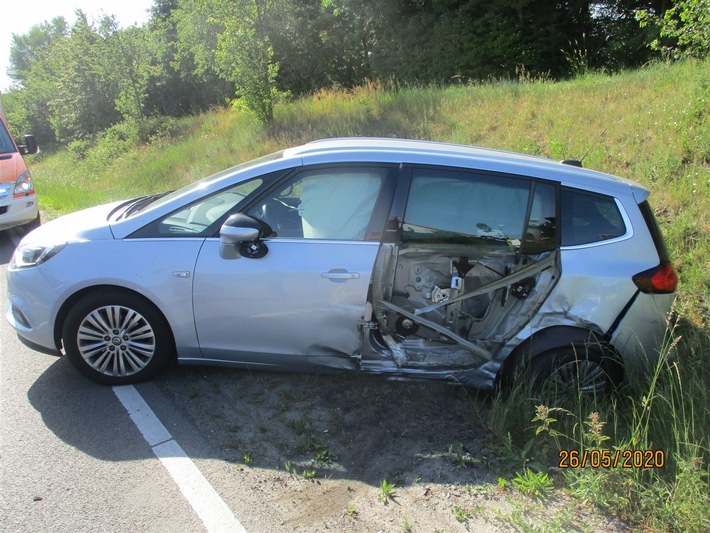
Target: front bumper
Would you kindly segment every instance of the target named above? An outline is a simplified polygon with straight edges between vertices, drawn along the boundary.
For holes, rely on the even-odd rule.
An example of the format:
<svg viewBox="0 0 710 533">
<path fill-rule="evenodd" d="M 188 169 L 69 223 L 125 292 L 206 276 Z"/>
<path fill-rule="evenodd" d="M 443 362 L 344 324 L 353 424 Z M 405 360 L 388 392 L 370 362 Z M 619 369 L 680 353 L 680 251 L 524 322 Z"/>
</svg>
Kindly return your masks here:
<svg viewBox="0 0 710 533">
<path fill-rule="evenodd" d="M 51 286 L 43 275 L 39 267 L 13 270 L 8 268 L 7 275 L 8 307 L 5 315 L 8 322 L 24 340 L 46 351 L 56 352 L 57 348 L 54 338 L 54 324 L 57 312 L 56 306 L 59 298 L 55 288 Z"/>
<path fill-rule="evenodd" d="M 39 213 L 37 197 L 34 193 L 30 195 L 6 200 L 0 203 L 0 230 L 4 230 L 30 223 L 36 219 Z"/>
</svg>

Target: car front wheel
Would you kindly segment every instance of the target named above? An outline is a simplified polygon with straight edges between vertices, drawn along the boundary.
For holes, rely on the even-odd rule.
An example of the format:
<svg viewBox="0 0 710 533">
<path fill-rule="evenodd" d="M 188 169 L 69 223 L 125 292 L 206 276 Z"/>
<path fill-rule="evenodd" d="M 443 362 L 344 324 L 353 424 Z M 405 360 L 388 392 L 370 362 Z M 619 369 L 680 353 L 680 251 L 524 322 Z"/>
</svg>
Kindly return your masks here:
<svg viewBox="0 0 710 533">
<path fill-rule="evenodd" d="M 89 293 L 75 304 L 67 315 L 62 332 L 64 348 L 67 356 L 77 369 L 87 377 L 102 384 L 119 385 L 134 383 L 150 378 L 165 366 L 174 352 L 169 326 L 160 312 L 152 305 L 137 294 L 116 290 Z"/>
</svg>

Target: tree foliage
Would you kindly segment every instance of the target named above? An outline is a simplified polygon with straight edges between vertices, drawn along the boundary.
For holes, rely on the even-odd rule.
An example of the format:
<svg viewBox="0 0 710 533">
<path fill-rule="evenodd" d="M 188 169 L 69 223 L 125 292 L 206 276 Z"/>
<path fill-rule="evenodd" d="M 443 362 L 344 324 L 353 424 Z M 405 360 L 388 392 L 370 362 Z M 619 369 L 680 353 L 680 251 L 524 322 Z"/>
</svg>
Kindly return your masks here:
<svg viewBox="0 0 710 533">
<path fill-rule="evenodd" d="M 654 14 L 642 9 L 637 14 L 642 26 L 655 25 L 660 29 L 659 38 L 653 40 L 650 46 L 655 50 L 659 50 L 674 58 L 689 57 L 701 58 L 706 57 L 710 54 L 710 0 L 677 0 L 672 7 L 661 14 Z"/>
<path fill-rule="evenodd" d="M 524 76 L 556 79 L 598 69 L 610 71 L 640 65 L 664 53 L 675 57 L 707 55 L 710 51 L 710 0 L 611 0 L 592 2 L 581 0 L 184 0 L 154 0 L 149 22 L 141 27 L 119 28 L 111 16 L 92 22 L 79 10 L 72 25 L 61 17 L 34 27 L 27 34 L 13 36 L 9 73 L 14 82 L 10 120 L 24 130 L 32 130 L 47 142 L 89 138 L 121 120 L 141 121 L 154 116 L 179 116 L 230 102 L 253 113 L 263 122 L 271 121 L 275 102 L 286 95 L 298 96 L 333 87 L 349 88 L 373 80 L 398 83 L 450 83 Z"/>
</svg>

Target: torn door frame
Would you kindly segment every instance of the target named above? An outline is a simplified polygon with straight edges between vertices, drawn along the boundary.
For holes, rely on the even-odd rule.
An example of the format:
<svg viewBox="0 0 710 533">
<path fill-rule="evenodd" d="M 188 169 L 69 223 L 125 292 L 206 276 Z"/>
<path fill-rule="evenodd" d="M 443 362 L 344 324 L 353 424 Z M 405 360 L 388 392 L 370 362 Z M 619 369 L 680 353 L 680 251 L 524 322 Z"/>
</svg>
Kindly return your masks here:
<svg viewBox="0 0 710 533">
<path fill-rule="evenodd" d="M 471 353 L 480 364 L 471 364 L 468 369 L 494 365 L 496 373 L 503 360 L 497 360 L 500 351 L 510 339 L 514 338 L 537 312 L 553 289 L 560 277 L 560 253 L 556 249 L 542 254 L 538 260 L 465 294 L 420 308 L 413 311 L 409 311 L 387 300 L 388 295 L 383 287 L 375 282 L 374 303 L 382 310 L 393 312 L 433 331 L 452 341 Z M 518 320 L 519 326 L 515 327 L 504 336 L 495 338 L 495 343 L 488 339 L 483 342 L 467 339 L 444 326 L 422 316 L 427 312 L 451 305 L 474 297 L 505 289 L 510 293 L 511 285 L 535 276 L 551 268 L 555 268 L 552 280 L 545 289 L 545 297 L 540 297 L 524 315 L 524 320 Z M 384 279 L 390 279 L 386 287 L 391 288 L 392 284 L 389 276 L 393 276 L 396 266 L 399 247 L 383 245 L 376 270 Z M 397 341 L 388 331 L 380 331 L 381 337 L 395 362 L 402 368 L 401 362 L 408 359 L 404 343 Z M 467 371 L 462 369 L 455 372 L 456 374 Z M 419 373 L 427 370 L 418 369 Z M 486 384 L 491 380 L 485 379 Z M 512 346 L 508 353 L 514 349 Z"/>
</svg>

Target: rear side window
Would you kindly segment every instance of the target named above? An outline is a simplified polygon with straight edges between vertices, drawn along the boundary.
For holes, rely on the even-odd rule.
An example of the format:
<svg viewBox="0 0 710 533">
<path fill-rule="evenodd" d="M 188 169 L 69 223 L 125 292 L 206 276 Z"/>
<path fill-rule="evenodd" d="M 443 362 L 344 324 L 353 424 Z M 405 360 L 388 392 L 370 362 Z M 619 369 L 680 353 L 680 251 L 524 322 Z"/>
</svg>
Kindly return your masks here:
<svg viewBox="0 0 710 533">
<path fill-rule="evenodd" d="M 603 241 L 621 236 L 626 233 L 626 227 L 621 214 L 613 198 L 607 196 L 584 192 L 573 189 L 563 189 L 561 196 L 562 236 L 562 246 L 569 246 L 586 244 Z"/>
</svg>

